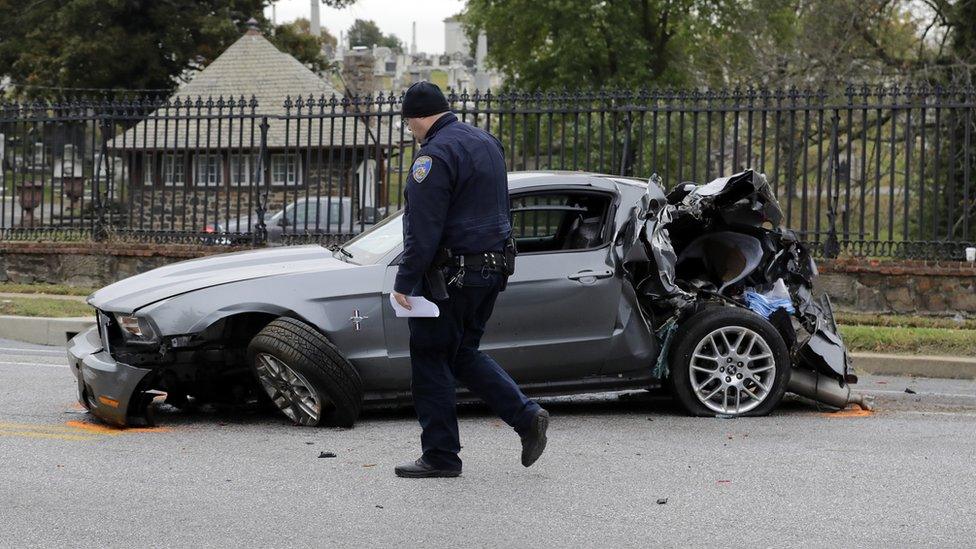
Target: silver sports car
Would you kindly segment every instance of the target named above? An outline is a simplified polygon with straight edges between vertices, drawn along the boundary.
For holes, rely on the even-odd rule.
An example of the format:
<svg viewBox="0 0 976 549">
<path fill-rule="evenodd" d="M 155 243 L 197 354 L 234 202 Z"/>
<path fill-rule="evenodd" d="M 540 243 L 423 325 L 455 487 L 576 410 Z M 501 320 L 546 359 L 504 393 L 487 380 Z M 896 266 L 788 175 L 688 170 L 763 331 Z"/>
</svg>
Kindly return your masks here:
<svg viewBox="0 0 976 549">
<path fill-rule="evenodd" d="M 817 271 L 808 251 L 782 223 L 782 215 L 763 175 L 748 171 L 700 185 L 681 183 L 666 196 L 657 177 L 649 181 L 574 172 L 510 173 L 511 214 L 519 252 L 515 273 L 499 298 L 480 348 L 492 355 L 529 394 L 546 395 L 646 388 L 664 384 L 687 411 L 695 415 L 762 415 L 770 412 L 788 390 L 836 407 L 866 402 L 849 388 L 856 380 L 826 297 L 814 299 L 812 283 Z M 68 354 L 82 403 L 95 416 L 119 425 L 153 422 L 154 400 L 182 407 L 209 401 L 266 401 L 297 424 L 352 426 L 364 405 L 410 403 L 410 374 L 407 321 L 396 317 L 388 300 L 402 250 L 402 217 L 398 212 L 339 247 L 300 245 L 227 253 L 172 264 L 107 285 L 86 299 L 97 311 L 97 325 L 69 341 Z"/>
</svg>

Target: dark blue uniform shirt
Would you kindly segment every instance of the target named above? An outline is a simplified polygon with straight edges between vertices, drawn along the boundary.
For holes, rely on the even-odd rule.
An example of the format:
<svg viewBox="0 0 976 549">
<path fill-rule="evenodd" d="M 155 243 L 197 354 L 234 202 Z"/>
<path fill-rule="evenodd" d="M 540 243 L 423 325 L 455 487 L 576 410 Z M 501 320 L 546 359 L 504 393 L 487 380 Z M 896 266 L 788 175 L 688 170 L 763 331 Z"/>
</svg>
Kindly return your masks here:
<svg viewBox="0 0 976 549">
<path fill-rule="evenodd" d="M 404 193 L 405 203 L 403 224 L 404 252 L 394 286 L 395 291 L 411 295 L 421 295 L 423 278 L 439 248 L 447 246 L 455 255 L 503 250 L 505 242 L 511 232 L 507 175 L 501 143 L 488 132 L 460 122 L 454 114 L 448 113 L 437 120 L 429 130 L 414 160 Z"/>
</svg>

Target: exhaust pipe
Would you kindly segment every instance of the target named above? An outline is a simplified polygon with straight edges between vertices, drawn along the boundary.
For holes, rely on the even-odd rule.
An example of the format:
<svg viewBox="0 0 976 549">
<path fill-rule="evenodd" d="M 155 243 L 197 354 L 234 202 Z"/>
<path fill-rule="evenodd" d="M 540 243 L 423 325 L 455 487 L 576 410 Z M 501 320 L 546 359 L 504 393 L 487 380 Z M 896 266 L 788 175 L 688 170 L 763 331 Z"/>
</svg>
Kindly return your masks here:
<svg viewBox="0 0 976 549">
<path fill-rule="evenodd" d="M 851 390 L 850 384 L 841 385 L 837 380 L 823 376 L 818 373 L 803 369 L 793 368 L 788 386 L 788 390 L 801 396 L 841 409 L 845 408 L 850 404 L 857 404 L 862 410 L 872 410 L 872 398 L 866 395 Z"/>
</svg>

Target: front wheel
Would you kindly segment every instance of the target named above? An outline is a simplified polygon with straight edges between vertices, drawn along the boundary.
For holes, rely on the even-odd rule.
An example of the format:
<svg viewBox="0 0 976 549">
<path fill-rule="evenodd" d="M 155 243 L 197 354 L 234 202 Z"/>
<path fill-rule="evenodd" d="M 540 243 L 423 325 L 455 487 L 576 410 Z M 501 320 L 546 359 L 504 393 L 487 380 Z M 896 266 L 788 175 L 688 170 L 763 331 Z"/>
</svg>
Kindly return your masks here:
<svg viewBox="0 0 976 549">
<path fill-rule="evenodd" d="M 685 321 L 676 333 L 669 359 L 670 374 L 669 379 L 675 396 L 689 414 L 697 416 L 761 416 L 770 413 L 779 403 L 785 393 L 791 371 L 789 353 L 785 343 L 775 328 L 765 319 L 751 311 L 729 307 L 705 309 Z"/>
<path fill-rule="evenodd" d="M 258 381 L 276 407 L 295 423 L 308 426 L 325 425 L 351 427 L 358 417 L 363 397 L 362 383 L 359 374 L 326 337 L 314 328 L 296 319 L 282 317 L 271 322 L 254 337 L 247 348 L 247 358 Z"/>
</svg>

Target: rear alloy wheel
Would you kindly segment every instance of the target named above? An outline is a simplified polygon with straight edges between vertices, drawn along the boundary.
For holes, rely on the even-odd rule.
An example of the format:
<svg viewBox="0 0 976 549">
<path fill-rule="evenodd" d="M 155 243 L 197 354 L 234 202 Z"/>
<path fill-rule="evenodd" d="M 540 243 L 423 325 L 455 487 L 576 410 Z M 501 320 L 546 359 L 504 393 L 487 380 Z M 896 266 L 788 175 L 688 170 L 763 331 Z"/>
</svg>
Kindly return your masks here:
<svg viewBox="0 0 976 549">
<path fill-rule="evenodd" d="M 351 427 L 359 415 L 363 396 L 361 380 L 358 373 L 323 334 L 302 321 L 284 317 L 272 321 L 253 338 L 247 349 L 247 357 L 258 382 L 275 406 L 296 424 L 309 426 L 324 425 Z"/>
<path fill-rule="evenodd" d="M 768 321 L 752 312 L 740 309 L 723 307 L 707 309 L 688 319 L 679 330 L 671 355 L 671 381 L 675 395 L 688 412 L 694 415 L 750 416 L 768 414 L 782 399 L 789 378 L 790 366 L 788 351 L 780 335 Z"/>
</svg>

